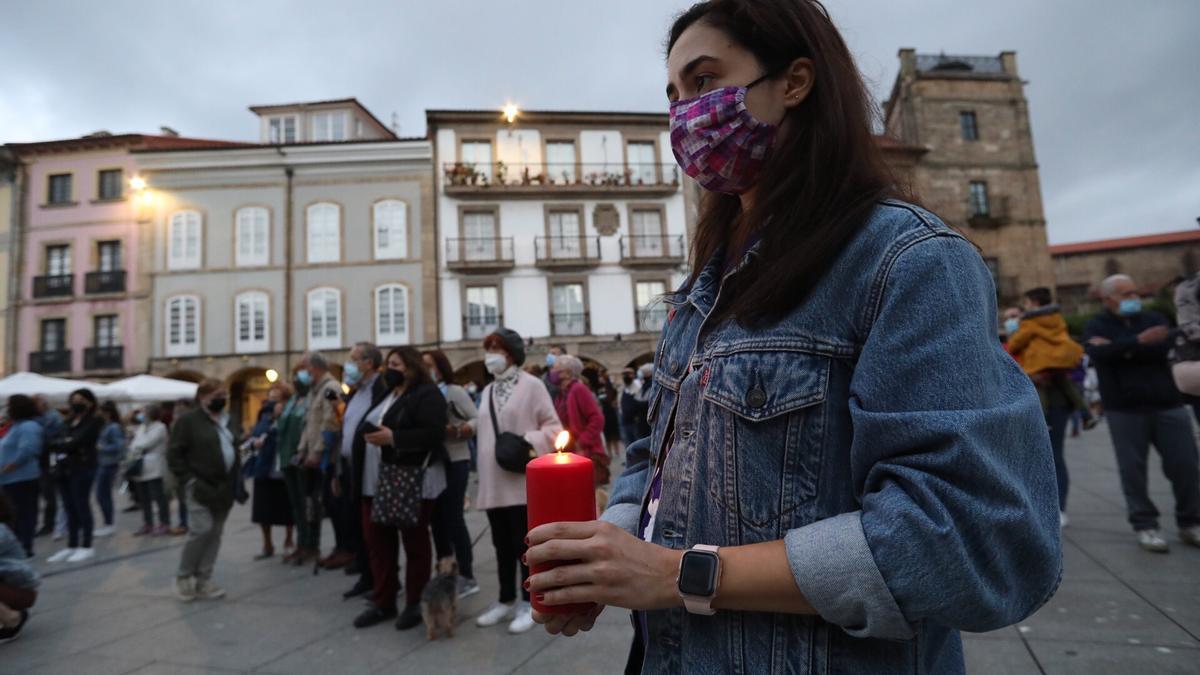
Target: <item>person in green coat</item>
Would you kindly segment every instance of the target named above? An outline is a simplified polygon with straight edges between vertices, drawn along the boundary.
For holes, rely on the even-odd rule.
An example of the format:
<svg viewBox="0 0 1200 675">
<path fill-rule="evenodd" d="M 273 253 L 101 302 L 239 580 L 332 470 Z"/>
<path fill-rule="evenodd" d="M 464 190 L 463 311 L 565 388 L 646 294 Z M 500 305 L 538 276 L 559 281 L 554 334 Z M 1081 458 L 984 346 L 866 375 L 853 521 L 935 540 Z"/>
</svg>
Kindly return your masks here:
<svg viewBox="0 0 1200 675">
<path fill-rule="evenodd" d="M 316 534 L 305 513 L 304 502 L 305 493 L 302 488 L 300 477 L 301 468 L 297 465 L 296 454 L 306 420 L 308 388 L 297 379 L 293 381 L 294 392 L 289 396 L 282 412 L 276 421 L 277 431 L 277 451 L 279 463 L 283 473 L 294 524 L 297 532 L 297 546 L 291 553 L 283 557 L 283 563 L 301 566 L 319 556 Z"/>
</svg>

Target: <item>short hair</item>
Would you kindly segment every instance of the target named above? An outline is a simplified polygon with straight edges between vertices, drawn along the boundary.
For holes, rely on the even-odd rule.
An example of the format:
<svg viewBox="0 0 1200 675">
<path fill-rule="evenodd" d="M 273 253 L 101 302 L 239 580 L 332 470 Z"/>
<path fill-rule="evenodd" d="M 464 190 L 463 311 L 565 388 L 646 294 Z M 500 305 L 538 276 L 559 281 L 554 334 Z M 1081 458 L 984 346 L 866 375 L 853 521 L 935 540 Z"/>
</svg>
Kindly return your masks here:
<svg viewBox="0 0 1200 675">
<path fill-rule="evenodd" d="M 375 370 L 383 365 L 383 355 L 379 347 L 373 343 L 365 341 L 355 343 L 355 346 L 361 350 L 363 358 L 369 360 L 373 363 Z"/>
<path fill-rule="evenodd" d="M 583 370 L 583 365 L 581 360 L 574 356 L 569 354 L 563 354 L 556 357 L 555 366 L 559 367 L 569 372 L 573 378 L 578 379 L 581 377 Z"/>
<path fill-rule="evenodd" d="M 37 405 L 31 397 L 21 394 L 14 394 L 8 398 L 8 412 L 10 417 L 14 420 L 24 420 L 36 418 L 38 414 Z"/>
<path fill-rule="evenodd" d="M 92 408 L 95 408 L 97 404 L 97 398 L 91 390 L 87 388 L 81 388 L 72 392 L 69 398 L 72 398 L 76 396 L 80 396 L 89 402 Z"/>
<path fill-rule="evenodd" d="M 1040 307 L 1046 306 L 1052 304 L 1052 295 L 1050 289 L 1046 287 L 1038 287 L 1029 290 L 1024 293 L 1024 297 Z"/>
<path fill-rule="evenodd" d="M 314 351 L 304 353 L 302 361 L 313 367 L 326 371 L 329 369 L 328 362 L 322 354 Z"/>
<path fill-rule="evenodd" d="M 387 357 L 389 360 L 394 354 L 399 356 L 405 365 L 407 371 L 406 380 L 412 385 L 431 383 L 431 378 L 425 367 L 420 354 L 414 347 L 408 346 L 394 347 L 388 352 Z"/>
<path fill-rule="evenodd" d="M 564 345 L 560 344 L 552 344 L 548 346 L 547 352 L 558 349 L 559 355 L 566 355 L 567 351 Z"/>
<path fill-rule="evenodd" d="M 223 388 L 223 384 L 221 381 L 214 378 L 206 378 L 198 385 L 195 397 L 197 401 Z"/>
<path fill-rule="evenodd" d="M 1099 293 L 1102 298 L 1107 298 L 1112 296 L 1114 292 L 1114 288 L 1118 282 L 1125 281 L 1133 283 L 1133 279 L 1129 276 L 1124 274 L 1116 274 L 1108 277 L 1101 282 L 1099 288 Z"/>
<path fill-rule="evenodd" d="M 434 363 L 435 367 L 438 371 L 442 381 L 448 384 L 453 382 L 454 375 L 453 370 L 448 358 L 443 351 L 435 349 L 423 352 L 423 356 L 428 356 Z"/>
</svg>

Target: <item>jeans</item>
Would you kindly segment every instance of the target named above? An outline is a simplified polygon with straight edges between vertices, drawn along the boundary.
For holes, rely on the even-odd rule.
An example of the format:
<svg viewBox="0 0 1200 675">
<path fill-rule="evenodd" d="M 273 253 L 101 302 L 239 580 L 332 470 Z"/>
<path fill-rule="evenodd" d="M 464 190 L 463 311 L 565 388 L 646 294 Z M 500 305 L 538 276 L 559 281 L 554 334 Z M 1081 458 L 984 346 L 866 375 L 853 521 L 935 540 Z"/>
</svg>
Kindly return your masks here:
<svg viewBox="0 0 1200 675">
<path fill-rule="evenodd" d="M 33 541 L 36 528 L 39 486 L 39 478 L 7 484 L 0 487 L 0 492 L 8 496 L 12 503 L 15 514 L 13 531 L 22 545 L 27 556 L 33 556 Z"/>
<path fill-rule="evenodd" d="M 112 526 L 114 521 L 113 490 L 114 481 L 119 469 L 119 465 L 102 465 L 97 469 L 95 492 L 97 502 L 100 507 L 105 526 Z"/>
<path fill-rule="evenodd" d="M 142 510 L 144 526 L 150 529 L 153 525 L 153 507 L 157 503 L 159 512 L 159 524 L 165 527 L 169 525 L 170 517 L 169 503 L 163 488 L 163 479 L 158 478 L 134 482 Z"/>
<path fill-rule="evenodd" d="M 447 487 L 435 501 L 432 531 L 436 553 L 439 559 L 452 555 L 456 557 L 460 575 L 473 580 L 473 559 L 471 538 L 463 513 L 464 500 L 469 478 L 470 460 L 463 460 L 449 463 L 447 467 Z"/>
<path fill-rule="evenodd" d="M 1157 529 L 1159 512 L 1149 497 L 1147 487 L 1147 462 L 1149 447 L 1152 443 L 1161 456 L 1164 473 L 1172 485 L 1176 503 L 1175 513 L 1177 525 L 1182 528 L 1200 525 L 1200 463 L 1192 430 L 1191 418 L 1186 408 L 1182 406 L 1172 409 L 1148 412 L 1107 411 L 1108 423 L 1118 464 L 1122 489 L 1127 503 L 1128 518 L 1135 531 Z"/>
<path fill-rule="evenodd" d="M 1049 430 L 1051 447 L 1053 452 L 1054 464 L 1058 494 L 1059 512 L 1065 512 L 1069 485 L 1069 477 L 1064 455 L 1065 436 L 1068 422 L 1072 412 L 1071 410 L 1057 406 L 1051 406 L 1046 411 L 1046 419 Z"/>
<path fill-rule="evenodd" d="M 91 548 L 93 535 L 93 518 L 90 506 L 91 489 L 96 476 L 97 469 L 93 467 L 87 468 L 72 468 L 57 480 L 67 516 L 68 548 Z"/>
<path fill-rule="evenodd" d="M 39 492 L 44 502 L 44 513 L 42 521 L 42 528 L 49 533 L 54 530 L 58 513 L 57 482 L 53 474 L 45 466 L 39 479 Z"/>
<path fill-rule="evenodd" d="M 230 510 L 214 511 L 196 502 L 191 496 L 191 486 L 182 490 L 187 496 L 190 526 L 187 541 L 182 550 L 180 566 L 176 576 L 183 578 L 194 577 L 198 580 L 207 580 L 211 578 L 217 556 L 220 548 L 224 526 Z"/>
<path fill-rule="evenodd" d="M 519 505 L 486 510 L 496 554 L 500 587 L 499 601 L 503 603 L 510 603 L 516 600 L 516 585 L 515 580 L 518 563 L 526 550 L 524 539 L 527 532 L 527 505 Z M 524 563 L 520 562 L 521 582 L 529 577 L 529 569 Z M 530 597 L 529 591 L 525 589 L 522 582 L 522 597 L 527 602 Z"/>
</svg>

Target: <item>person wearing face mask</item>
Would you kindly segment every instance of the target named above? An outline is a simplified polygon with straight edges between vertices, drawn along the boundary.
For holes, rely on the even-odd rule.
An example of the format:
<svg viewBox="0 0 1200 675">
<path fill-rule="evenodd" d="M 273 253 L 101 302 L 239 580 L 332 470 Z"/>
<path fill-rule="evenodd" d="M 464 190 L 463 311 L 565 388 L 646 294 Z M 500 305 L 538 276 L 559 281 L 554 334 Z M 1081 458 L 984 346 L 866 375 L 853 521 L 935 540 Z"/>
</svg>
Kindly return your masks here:
<svg viewBox="0 0 1200 675">
<path fill-rule="evenodd" d="M 327 360 L 318 352 L 307 352 L 302 358 L 298 379 L 309 388 L 304 429 L 297 450 L 303 470 L 301 476 L 306 499 L 320 501 L 322 509 L 332 512 L 337 510 L 329 509 L 331 492 L 328 482 L 336 472 L 338 459 L 337 436 L 341 429 L 340 408 L 342 391 L 340 385 L 330 374 Z M 336 544 L 329 555 L 319 561 L 322 566 L 333 570 L 332 562 L 340 568 L 353 559 L 353 553 L 346 542 L 341 520 L 331 517 Z M 320 543 L 320 521 L 314 524 L 318 552 Z"/>
<path fill-rule="evenodd" d="M 635 395 L 634 420 L 634 440 L 648 437 L 651 433 L 651 428 L 648 419 L 652 393 L 655 368 L 651 362 L 643 365 L 638 369 L 639 383 L 638 391 Z"/>
<path fill-rule="evenodd" d="M 293 518 L 278 453 L 278 430 L 277 421 L 281 418 L 285 402 L 291 395 L 290 389 L 284 382 L 277 382 L 269 390 L 258 419 L 250 434 L 249 443 L 254 452 L 253 468 L 253 489 L 251 507 L 251 521 L 260 526 L 264 546 L 255 560 L 271 558 L 275 553 L 271 530 L 274 525 L 285 527 L 284 556 L 291 554 L 293 547 Z"/>
<path fill-rule="evenodd" d="M 609 460 L 604 443 L 604 416 L 596 397 L 582 380 L 583 374 L 583 364 L 576 356 L 564 354 L 559 356 L 551 373 L 551 381 L 559 388 L 559 395 L 554 401 L 556 412 L 563 426 L 571 435 L 570 451 L 593 460 L 595 487 L 599 488 L 608 484 L 610 476 L 608 466 Z"/>
<path fill-rule="evenodd" d="M 315 529 L 306 516 L 304 484 L 302 477 L 304 468 L 299 465 L 298 445 L 305 425 L 308 389 L 299 374 L 303 369 L 299 369 L 293 374 L 292 385 L 293 393 L 287 400 L 276 421 L 276 452 L 283 476 L 288 501 L 296 534 L 296 549 L 282 557 L 282 563 L 299 566 L 316 561 L 319 557 L 319 543 Z"/>
<path fill-rule="evenodd" d="M 1148 493 L 1147 459 L 1151 443 L 1162 457 L 1162 470 L 1172 485 L 1175 498 L 1175 517 L 1181 542 L 1200 547 L 1200 463 L 1190 415 L 1173 380 L 1168 358 L 1172 345 L 1171 334 L 1166 317 L 1143 307 L 1134 279 L 1124 275 L 1112 275 L 1099 284 L 1099 293 L 1106 309 L 1089 320 L 1084 333 L 1085 348 L 1098 373 L 1100 394 L 1115 452 L 1128 516 L 1142 550 L 1166 554 L 1170 547 L 1158 528 L 1159 513 Z"/>
<path fill-rule="evenodd" d="M 553 451 L 553 441 L 563 428 L 546 387 L 536 378 L 520 370 L 525 360 L 524 341 L 515 331 L 502 328 L 484 339 L 485 366 L 495 380 L 482 391 L 477 426 L 478 491 L 475 506 L 486 513 L 496 554 L 499 583 L 499 600 L 476 618 L 476 626 L 489 627 L 507 621 L 509 632 L 514 634 L 528 631 L 534 626 L 528 590 L 522 586 L 520 602 L 517 595 L 517 585 L 528 577 L 529 571 L 523 560 L 527 522 L 527 503 L 524 474 L 507 471 L 496 462 L 496 430 L 521 435 L 540 455 Z"/>
<path fill-rule="evenodd" d="M 189 525 L 188 538 L 184 545 L 176 578 L 176 593 L 180 600 L 188 602 L 198 599 L 218 599 L 224 597 L 225 591 L 212 582 L 214 566 L 220 548 L 224 526 L 234 502 L 236 480 L 240 480 L 240 465 L 234 436 L 229 427 L 228 395 L 223 384 L 216 379 L 206 379 L 197 386 L 195 407 L 176 419 L 171 429 L 168 450 L 168 467 L 186 496 Z"/>
<path fill-rule="evenodd" d="M 644 388 L 651 435 L 631 445 L 601 521 L 547 523 L 528 532 L 530 565 L 575 560 L 529 578 L 548 606 L 592 601 L 597 607 L 584 615 L 537 615 L 550 632 L 571 634 L 590 627 L 605 604 L 634 610 L 637 643 L 628 665 L 631 672 L 744 672 L 951 673 L 965 670 L 959 630 L 988 631 L 1020 620 L 1042 606 L 1058 586 L 1062 564 L 1053 462 L 1039 400 L 1029 380 L 996 343 L 996 292 L 986 264 L 972 244 L 929 212 L 903 200 L 875 136 L 873 103 L 850 51 L 823 5 L 815 0 L 713 0 L 695 4 L 676 19 L 669 32 L 666 76 L 672 149 L 682 169 L 706 190 L 693 236 L 688 278 L 664 300 L 671 308 L 654 359 L 653 384 Z"/>
<path fill-rule="evenodd" d="M 361 486 L 363 527 L 374 581 L 369 607 L 353 621 L 356 628 L 367 628 L 397 616 L 396 603 L 399 583 L 397 572 L 399 542 L 403 543 L 407 568 L 404 587 L 406 605 L 395 621 L 396 630 L 408 630 L 421 623 L 421 595 L 431 575 L 433 553 L 429 525 L 436 499 L 446 488 L 445 468 L 448 458 L 445 449 L 446 403 L 423 365 L 420 354 L 412 347 L 393 348 L 387 356 L 383 378 L 389 389 L 388 395 L 366 415 L 357 432 L 363 441 L 355 445 L 354 465 L 359 473 L 355 485 Z M 400 499 L 419 499 L 420 511 L 415 526 L 399 527 L 381 520 L 387 507 L 376 509 L 375 499 L 385 490 Z M 425 467 L 420 485 L 401 483 L 392 467 Z"/>
<path fill-rule="evenodd" d="M 638 439 L 637 402 L 636 396 L 640 389 L 640 381 L 636 377 L 633 369 L 626 367 L 622 372 L 619 396 L 619 422 L 620 438 L 623 445 L 627 447 Z"/>
<path fill-rule="evenodd" d="M 551 345 L 548 349 L 544 363 L 544 372 L 537 375 L 542 379 L 550 395 L 552 400 L 557 398 L 559 391 L 559 387 L 551 380 L 550 375 L 555 365 L 557 358 L 566 353 L 565 348 L 561 345 Z"/>
<path fill-rule="evenodd" d="M 169 502 L 165 492 L 163 479 L 167 453 L 168 433 L 166 425 L 161 420 L 161 406 L 154 404 L 146 408 L 137 424 L 130 446 L 130 463 L 141 463 L 136 473 L 128 476 L 135 490 L 141 494 L 139 498 L 143 514 L 143 527 L 134 533 L 135 536 L 163 536 L 169 534 L 170 513 Z M 159 512 L 159 525 L 155 528 L 153 518 L 153 508 L 157 504 Z"/>
<path fill-rule="evenodd" d="M 50 557 L 48 562 L 82 562 L 95 556 L 92 542 L 94 531 L 93 515 L 90 506 L 90 495 L 98 467 L 98 441 L 104 422 L 97 413 L 97 400 L 91 390 L 85 388 L 74 391 L 69 398 L 70 414 L 63 432 L 50 447 L 51 466 L 58 477 L 58 487 L 67 516 L 68 546 Z"/>
<path fill-rule="evenodd" d="M 353 486 L 355 471 L 353 464 L 354 446 L 362 437 L 357 433 L 367 413 L 387 396 L 389 389 L 379 371 L 383 364 L 383 355 L 377 346 L 369 342 L 360 342 L 351 350 L 350 359 L 343 368 L 344 379 L 352 389 L 343 415 L 340 448 L 339 474 L 333 485 L 342 507 L 339 517 L 343 518 L 343 529 L 347 534 L 354 552 L 352 568 L 356 568 L 360 578 L 351 589 L 343 594 L 344 599 L 361 596 L 370 591 L 374 586 L 369 558 L 363 537 L 361 492 Z"/>
</svg>

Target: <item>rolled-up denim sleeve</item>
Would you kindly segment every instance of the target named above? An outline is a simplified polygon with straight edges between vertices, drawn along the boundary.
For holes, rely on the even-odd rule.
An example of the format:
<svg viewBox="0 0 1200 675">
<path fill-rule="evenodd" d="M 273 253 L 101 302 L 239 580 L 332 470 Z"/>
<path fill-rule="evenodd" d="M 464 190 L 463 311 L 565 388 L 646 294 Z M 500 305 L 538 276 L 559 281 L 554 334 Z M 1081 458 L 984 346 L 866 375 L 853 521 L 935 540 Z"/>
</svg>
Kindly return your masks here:
<svg viewBox="0 0 1200 675">
<path fill-rule="evenodd" d="M 645 492 L 646 483 L 650 475 L 650 438 L 646 437 L 627 446 L 625 469 L 615 482 L 606 509 L 599 519 L 612 523 L 637 536 L 640 526 L 641 502 Z"/>
<path fill-rule="evenodd" d="M 1033 385 L 997 343 L 995 291 L 984 262 L 967 242 L 948 233 L 913 244 L 882 271 L 868 332 L 850 384 L 851 474 L 860 508 L 786 533 L 788 557 L 798 586 L 821 616 L 857 637 L 910 638 L 924 620 L 966 631 L 990 631 L 1023 619 L 1047 601 L 1057 587 L 1062 569 L 1055 474 L 1044 418 Z"/>
</svg>

